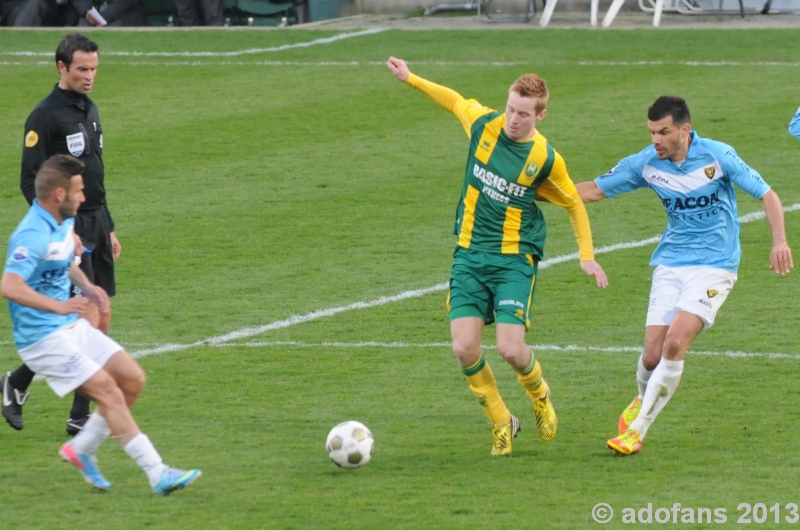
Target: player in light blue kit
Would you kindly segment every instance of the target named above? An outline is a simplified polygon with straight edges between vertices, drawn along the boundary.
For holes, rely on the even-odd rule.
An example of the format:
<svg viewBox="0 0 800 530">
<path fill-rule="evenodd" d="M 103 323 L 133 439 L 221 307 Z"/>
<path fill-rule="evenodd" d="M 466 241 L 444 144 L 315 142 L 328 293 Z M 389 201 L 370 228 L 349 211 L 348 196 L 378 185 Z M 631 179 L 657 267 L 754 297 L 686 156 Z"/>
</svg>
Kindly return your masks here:
<svg viewBox="0 0 800 530">
<path fill-rule="evenodd" d="M 107 490 L 111 486 L 98 469 L 95 454 L 101 443 L 111 434 L 146 473 L 154 493 L 164 495 L 188 485 L 200 475 L 199 469 L 185 471 L 166 466 L 147 436 L 140 431 L 129 409 L 144 388 L 145 376 L 138 364 L 120 345 L 76 315 L 91 301 L 103 311 L 108 308 L 109 300 L 104 290 L 92 284 L 75 262 L 74 216 L 83 200 L 83 163 L 70 155 L 55 155 L 42 164 L 35 179 L 36 198 L 27 214 L 10 238 L 6 263 L 0 284 L 0 292 L 9 302 L 14 338 L 20 357 L 35 372 L 45 377 L 48 384 L 60 398 L 76 390 L 97 402 L 97 410 L 76 437 L 60 447 L 59 455 L 78 469 L 88 483 L 99 489 Z M 70 283 L 79 287 L 85 296 L 69 298 Z"/>
<path fill-rule="evenodd" d="M 586 204 L 648 186 L 658 195 L 667 213 L 668 223 L 649 264 L 654 267 L 643 351 L 638 363 L 637 378 L 639 394 L 622 413 L 618 425 L 619 435 L 608 441 L 608 447 L 623 455 L 638 453 L 649 427 L 677 389 L 682 374 L 684 356 L 695 337 L 703 330 L 712 326 L 716 315 L 735 283 L 741 255 L 737 204 L 733 184 L 762 202 L 772 235 L 770 268 L 780 275 L 788 274 L 793 266 L 792 254 L 786 239 L 782 204 L 779 198 L 756 171 L 743 162 L 729 145 L 700 137 L 691 128 L 691 116 L 685 101 L 680 97 L 662 96 L 648 109 L 648 125 L 653 143 L 639 153 L 623 159 L 607 175 L 576 185 L 580 196 Z"/>
<path fill-rule="evenodd" d="M 799 107 L 796 113 L 790 122 L 788 129 L 790 134 L 796 138 L 800 140 L 800 109 Z"/>
</svg>

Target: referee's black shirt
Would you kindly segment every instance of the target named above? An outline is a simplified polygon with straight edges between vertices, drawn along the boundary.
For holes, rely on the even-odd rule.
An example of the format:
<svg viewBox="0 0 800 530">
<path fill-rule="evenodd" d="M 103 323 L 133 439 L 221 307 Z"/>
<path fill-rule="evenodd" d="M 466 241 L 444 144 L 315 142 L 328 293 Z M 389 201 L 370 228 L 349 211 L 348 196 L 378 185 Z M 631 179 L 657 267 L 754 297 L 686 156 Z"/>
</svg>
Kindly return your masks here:
<svg viewBox="0 0 800 530">
<path fill-rule="evenodd" d="M 69 90 L 63 90 L 56 85 L 51 93 L 35 107 L 26 122 L 21 171 L 20 189 L 30 205 L 35 197 L 34 179 L 41 164 L 51 156 L 57 154 L 70 154 L 81 160 L 86 165 L 83 177 L 85 201 L 80 207 L 79 213 L 104 209 L 108 215 L 111 231 L 114 231 L 114 224 L 106 204 L 106 193 L 104 185 L 104 167 L 102 159 L 103 134 L 96 105 L 88 96 Z"/>
</svg>

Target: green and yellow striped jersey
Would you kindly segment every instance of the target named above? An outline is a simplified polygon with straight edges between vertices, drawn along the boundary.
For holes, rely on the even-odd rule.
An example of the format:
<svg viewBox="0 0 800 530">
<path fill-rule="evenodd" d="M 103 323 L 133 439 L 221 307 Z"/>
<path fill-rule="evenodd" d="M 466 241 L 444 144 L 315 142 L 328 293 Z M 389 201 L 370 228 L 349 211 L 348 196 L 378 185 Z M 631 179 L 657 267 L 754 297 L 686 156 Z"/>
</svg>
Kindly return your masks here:
<svg viewBox="0 0 800 530">
<path fill-rule="evenodd" d="M 581 260 L 594 259 L 591 232 L 586 211 L 568 174 L 564 160 L 549 144 L 546 138 L 537 131 L 530 140 L 519 142 L 510 139 L 504 132 L 505 114 L 484 106 L 474 100 L 467 100 L 456 92 L 411 74 L 407 82 L 424 93 L 458 118 L 470 139 L 470 147 L 462 192 L 457 208 L 454 231 L 458 238 L 458 246 L 482 251 L 506 254 L 532 254 L 541 260 L 546 237 L 546 226 L 543 214 L 536 204 L 535 199 L 541 199 L 567 208 L 578 242 Z"/>
</svg>

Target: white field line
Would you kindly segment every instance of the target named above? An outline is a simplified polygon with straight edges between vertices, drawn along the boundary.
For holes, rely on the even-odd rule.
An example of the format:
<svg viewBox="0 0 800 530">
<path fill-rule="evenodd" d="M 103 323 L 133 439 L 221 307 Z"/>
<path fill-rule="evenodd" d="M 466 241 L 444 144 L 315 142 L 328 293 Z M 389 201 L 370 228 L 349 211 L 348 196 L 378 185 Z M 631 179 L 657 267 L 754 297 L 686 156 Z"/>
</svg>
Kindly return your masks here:
<svg viewBox="0 0 800 530">
<path fill-rule="evenodd" d="M 383 29 L 378 28 L 349 33 L 344 33 L 330 37 L 317 39 L 310 41 L 265 48 L 254 48 L 242 50 L 223 52 L 164 52 L 108 51 L 102 52 L 102 56 L 123 57 L 232 57 L 284 51 L 290 49 L 305 48 L 318 45 L 329 44 L 348 39 L 380 33 Z M 0 55 L 36 57 L 49 57 L 54 56 L 53 52 L 13 51 L 0 53 Z"/>
<path fill-rule="evenodd" d="M 131 352 L 136 358 L 144 356 L 184 350 L 199 346 L 219 346 L 236 340 L 249 338 L 270 331 L 281 329 L 350 311 L 386 305 L 395 302 L 427 295 L 432 293 L 447 290 L 448 282 L 444 282 L 427 288 L 408 291 L 396 295 L 383 297 L 369 301 L 361 301 L 342 306 L 318 310 L 302 315 L 294 315 L 286 319 L 276 321 L 265 325 L 245 328 L 222 335 L 205 339 L 189 344 L 166 344 L 151 348 Z M 624 249 L 636 248 L 649 245 L 659 241 L 660 235 L 642 240 L 620 243 L 595 249 L 595 254 L 602 254 Z M 539 268 L 543 269 L 553 265 L 578 259 L 579 253 L 574 253 L 555 257 L 540 262 Z M 765 213 L 758 211 L 740 217 L 740 223 L 747 223 L 765 218 Z M 800 210 L 800 204 L 794 204 L 783 208 L 785 212 Z"/>
<path fill-rule="evenodd" d="M 310 41 L 265 48 L 255 48 L 224 52 L 141 52 L 135 51 L 103 52 L 102 57 L 164 58 L 173 57 L 195 57 L 213 59 L 270 53 L 331 43 L 350 38 L 379 33 L 384 30 L 374 29 Z M 252 61 L 153 61 L 104 60 L 102 64 L 111 64 L 135 66 L 204 66 L 208 65 L 227 66 L 280 66 L 295 67 L 302 66 L 325 67 L 384 66 L 386 61 Z M 631 67 L 650 66 L 726 67 L 754 66 L 759 67 L 800 67 L 800 62 L 778 62 L 764 61 L 742 62 L 660 61 L 557 61 L 537 60 L 536 65 L 607 66 Z M 488 61 L 411 61 L 408 65 L 415 66 L 513 67 L 530 66 L 530 62 L 514 61 L 510 62 Z M 53 52 L 15 51 L 0 51 L 0 56 L 35 57 L 53 57 Z M 26 61 L 0 61 L 0 66 L 53 66 L 53 60 L 32 62 Z"/>
<path fill-rule="evenodd" d="M 294 341 L 245 341 L 247 342 L 204 344 L 204 346 L 225 347 L 268 348 L 280 348 L 284 347 L 301 348 L 357 349 L 364 348 L 393 349 L 436 349 L 440 348 L 449 350 L 453 345 L 449 342 L 409 343 L 400 341 L 388 342 L 371 341 L 349 342 L 325 341 L 320 342 Z M 641 346 L 613 346 L 607 347 L 571 345 L 564 346 L 549 344 L 531 344 L 535 351 L 590 353 L 641 353 Z M 775 352 L 711 351 L 701 350 L 689 350 L 688 354 L 704 356 L 717 356 L 733 358 L 760 358 L 800 360 L 800 354 L 791 354 Z M 496 350 L 496 344 L 483 344 L 481 348 L 487 350 Z M 0 341 L 0 346 L 14 346 L 12 341 Z M 148 346 L 139 342 L 136 346 Z"/>
<path fill-rule="evenodd" d="M 226 66 L 251 66 L 255 65 L 268 66 L 286 66 L 293 67 L 304 66 L 333 67 L 348 66 L 377 66 L 382 67 L 386 65 L 386 61 L 272 61 L 245 62 L 241 61 L 226 61 L 204 62 L 200 61 L 162 62 L 157 63 L 145 62 L 135 63 L 124 61 L 115 64 L 138 65 L 146 65 L 193 66 L 210 64 Z M 583 61 L 537 61 L 536 65 L 542 65 L 565 66 L 569 65 L 580 66 L 622 66 L 627 67 L 650 66 L 680 66 L 701 67 L 724 66 L 792 67 L 793 68 L 800 67 L 800 62 L 756 62 L 750 63 L 682 62 L 678 61 L 670 63 L 652 62 L 620 62 L 616 63 Z M 429 61 L 408 62 L 412 66 L 446 66 L 489 67 L 530 66 L 531 62 L 487 62 L 475 61 L 453 62 Z M 206 57 L 217 57 L 214 55 L 206 55 Z M 276 49 L 268 51 L 280 51 Z"/>
<path fill-rule="evenodd" d="M 219 344 L 218 347 L 237 347 L 270 348 L 290 347 L 297 348 L 337 348 L 342 349 L 375 348 L 394 349 L 392 348 L 415 349 L 440 348 L 449 350 L 453 345 L 449 342 L 417 343 L 368 341 L 351 343 L 337 342 L 321 342 L 317 343 L 298 341 L 247 341 L 249 342 Z M 620 346 L 605 347 L 570 345 L 563 346 L 548 344 L 530 344 L 537 351 L 588 353 L 642 353 L 642 347 Z M 689 350 L 688 355 L 717 356 L 736 358 L 760 358 L 800 360 L 800 354 L 791 354 L 771 352 L 714 351 Z M 490 344 L 484 344 L 481 349 L 494 350 L 497 346 Z"/>
</svg>

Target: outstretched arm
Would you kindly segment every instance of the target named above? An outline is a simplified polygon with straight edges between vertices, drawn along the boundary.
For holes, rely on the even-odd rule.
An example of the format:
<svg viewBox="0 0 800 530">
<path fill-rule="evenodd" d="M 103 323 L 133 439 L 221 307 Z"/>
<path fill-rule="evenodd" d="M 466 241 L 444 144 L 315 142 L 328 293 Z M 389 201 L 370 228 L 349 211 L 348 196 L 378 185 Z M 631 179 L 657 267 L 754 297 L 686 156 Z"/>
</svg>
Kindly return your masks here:
<svg viewBox="0 0 800 530">
<path fill-rule="evenodd" d="M 449 111 L 454 112 L 459 104 L 467 101 L 456 91 L 444 86 L 431 82 L 412 73 L 404 60 L 394 57 L 390 57 L 386 64 L 398 80 L 405 83 L 422 92 L 444 109 Z"/>
<path fill-rule="evenodd" d="M 772 248 L 770 254 L 770 268 L 778 274 L 784 275 L 789 273 L 793 265 L 792 255 L 786 239 L 783 209 L 782 204 L 778 196 L 773 190 L 769 190 L 761 199 L 769 223 L 772 236 Z"/>
<path fill-rule="evenodd" d="M 427 80 L 412 73 L 404 60 L 394 57 L 390 57 L 386 64 L 399 81 L 404 82 L 426 95 L 438 105 L 448 111 L 453 113 L 460 121 L 465 132 L 469 137 L 471 125 L 479 118 L 493 110 L 485 107 L 476 101 L 466 99 L 454 90 Z"/>
<path fill-rule="evenodd" d="M 608 198 L 600 189 L 595 181 L 589 181 L 587 182 L 583 182 L 576 184 L 576 188 L 582 202 L 587 203 L 595 202 Z"/>
</svg>

